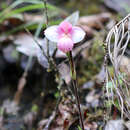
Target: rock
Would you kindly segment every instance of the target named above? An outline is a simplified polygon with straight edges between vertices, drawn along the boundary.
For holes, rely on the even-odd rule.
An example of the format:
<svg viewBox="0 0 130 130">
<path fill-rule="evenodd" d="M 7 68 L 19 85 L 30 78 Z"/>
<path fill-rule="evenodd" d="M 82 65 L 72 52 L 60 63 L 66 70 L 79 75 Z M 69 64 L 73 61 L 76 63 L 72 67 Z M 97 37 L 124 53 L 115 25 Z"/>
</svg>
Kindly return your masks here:
<svg viewBox="0 0 130 130">
<path fill-rule="evenodd" d="M 100 84 L 105 80 L 105 76 L 106 76 L 104 65 L 102 65 L 102 67 L 100 71 L 96 76 L 96 82 Z"/>
<path fill-rule="evenodd" d="M 86 105 L 90 104 L 90 106 L 94 108 L 99 106 L 99 101 L 100 93 L 98 94 L 96 94 L 96 91 L 92 90 L 94 91 L 92 91 L 87 95 L 85 99 L 87 104 Z"/>
<path fill-rule="evenodd" d="M 28 129 L 32 129 L 33 122 L 37 119 L 36 118 L 37 113 L 35 112 L 31 112 L 27 113 L 24 117 L 24 122 L 28 127 Z"/>
<path fill-rule="evenodd" d="M 94 87 L 94 82 L 93 81 L 89 81 L 85 83 L 82 88 L 85 89 L 92 89 L 90 88 Z"/>
<path fill-rule="evenodd" d="M 104 3 L 107 7 L 119 13 L 123 16 L 127 15 L 129 13 L 130 1 L 130 0 L 105 0 Z M 116 6 L 115 7 L 115 5 L 116 5 Z"/>
<path fill-rule="evenodd" d="M 91 104 L 92 107 L 94 108 L 99 106 L 99 99 L 95 99 Z"/>
<path fill-rule="evenodd" d="M 129 130 L 130 130 L 130 121 L 127 121 L 125 124 L 125 125 L 128 129 Z"/>
<path fill-rule="evenodd" d="M 120 64 L 120 70 L 121 72 L 126 74 L 127 80 L 129 83 L 130 81 L 130 58 L 126 57 L 127 56 L 122 56 Z"/>
<path fill-rule="evenodd" d="M 4 101 L 2 107 L 5 111 L 6 113 L 11 114 L 15 114 L 13 115 L 17 114 L 18 110 L 20 109 L 17 104 L 13 101 L 11 101 L 8 99 Z"/>
<path fill-rule="evenodd" d="M 11 63 L 15 63 L 18 59 L 19 57 L 17 52 L 13 46 L 11 45 L 8 46 L 3 49 L 3 55 L 7 62 Z"/>
<path fill-rule="evenodd" d="M 6 117 L 6 121 L 3 126 L 3 129 L 0 129 L 1 130 L 24 130 L 25 128 L 24 123 L 21 117 L 14 115 L 10 115 L 10 117 L 9 115 L 7 119 Z"/>
<path fill-rule="evenodd" d="M 106 27 L 109 31 L 116 23 L 117 22 L 113 19 L 112 19 L 107 23 Z"/>
<path fill-rule="evenodd" d="M 108 121 L 105 127 L 105 130 L 125 130 L 124 121 L 122 120 L 111 120 L 109 121 Z"/>
</svg>

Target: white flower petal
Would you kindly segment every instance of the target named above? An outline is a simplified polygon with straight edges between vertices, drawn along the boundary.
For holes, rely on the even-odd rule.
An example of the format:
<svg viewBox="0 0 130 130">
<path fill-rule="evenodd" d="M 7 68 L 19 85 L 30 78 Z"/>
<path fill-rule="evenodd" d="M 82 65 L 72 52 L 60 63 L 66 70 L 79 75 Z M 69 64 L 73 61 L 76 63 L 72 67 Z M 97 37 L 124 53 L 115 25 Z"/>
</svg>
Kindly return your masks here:
<svg viewBox="0 0 130 130">
<path fill-rule="evenodd" d="M 62 37 L 64 38 L 60 38 L 57 45 L 58 49 L 64 52 L 65 53 L 66 53 L 72 50 L 73 48 L 74 43 L 73 43 L 72 39 L 71 39 L 68 37 Z"/>
<path fill-rule="evenodd" d="M 58 26 L 57 25 L 53 25 L 55 26 L 52 26 L 46 29 L 45 31 L 45 35 L 47 38 L 49 40 L 53 42 L 58 42 L 58 31 L 57 30 Z"/>
<path fill-rule="evenodd" d="M 79 27 L 74 26 L 73 29 L 72 39 L 74 43 L 77 43 L 83 40 L 85 36 L 85 32 Z"/>
</svg>

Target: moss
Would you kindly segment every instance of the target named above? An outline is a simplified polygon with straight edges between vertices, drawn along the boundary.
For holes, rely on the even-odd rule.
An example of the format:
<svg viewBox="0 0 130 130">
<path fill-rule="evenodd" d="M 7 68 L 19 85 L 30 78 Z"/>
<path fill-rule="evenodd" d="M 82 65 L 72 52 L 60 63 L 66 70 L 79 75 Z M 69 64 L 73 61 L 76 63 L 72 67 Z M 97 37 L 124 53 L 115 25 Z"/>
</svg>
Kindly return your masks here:
<svg viewBox="0 0 130 130">
<path fill-rule="evenodd" d="M 91 49 L 89 49 L 89 55 L 86 59 L 82 59 L 80 62 L 78 70 L 79 70 L 78 75 L 78 79 L 79 85 L 81 85 L 87 81 L 92 80 L 96 77 L 94 76 L 99 73 L 101 69 L 102 63 L 103 65 L 104 55 L 104 50 L 102 44 L 103 44 L 100 40 L 96 39 L 95 38 L 93 45 Z"/>
<path fill-rule="evenodd" d="M 100 0 L 92 0 L 94 1 L 88 0 L 81 0 L 80 2 L 77 0 L 72 0 L 68 2 L 65 4 L 65 5 L 67 9 L 68 10 L 72 12 L 76 9 L 79 10 L 81 15 L 84 15 L 97 13 L 101 12 L 101 8 L 99 6 L 101 2 Z"/>
<path fill-rule="evenodd" d="M 101 11 L 98 5 L 97 7 L 97 4 L 91 4 L 91 5 L 87 7 L 87 14 L 100 13 Z"/>
</svg>

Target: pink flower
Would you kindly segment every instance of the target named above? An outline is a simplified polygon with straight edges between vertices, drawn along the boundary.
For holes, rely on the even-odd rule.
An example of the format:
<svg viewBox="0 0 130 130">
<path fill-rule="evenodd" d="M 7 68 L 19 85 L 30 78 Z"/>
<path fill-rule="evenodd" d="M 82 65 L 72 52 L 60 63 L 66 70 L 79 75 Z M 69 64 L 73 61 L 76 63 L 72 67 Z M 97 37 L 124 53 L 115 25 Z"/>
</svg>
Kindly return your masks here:
<svg viewBox="0 0 130 130">
<path fill-rule="evenodd" d="M 72 26 L 69 22 L 65 21 L 62 21 L 64 22 L 61 22 L 59 26 L 55 25 L 50 27 L 45 30 L 45 35 L 47 38 L 49 40 L 53 42 L 56 42 L 57 44 L 58 49 L 65 53 L 66 53 L 72 50 L 75 43 L 77 43 L 81 41 L 81 39 L 82 41 L 85 35 L 85 33 L 80 27 Z"/>
</svg>

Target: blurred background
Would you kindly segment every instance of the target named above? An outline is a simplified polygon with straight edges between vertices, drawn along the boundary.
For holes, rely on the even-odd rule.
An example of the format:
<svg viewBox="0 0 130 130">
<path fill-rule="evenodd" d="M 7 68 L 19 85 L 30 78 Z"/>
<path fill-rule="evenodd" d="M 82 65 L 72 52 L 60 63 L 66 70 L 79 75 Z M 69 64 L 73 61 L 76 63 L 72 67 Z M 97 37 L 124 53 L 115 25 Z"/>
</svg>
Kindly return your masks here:
<svg viewBox="0 0 130 130">
<path fill-rule="evenodd" d="M 47 11 L 49 26 L 58 24 L 66 18 L 76 11 L 80 12 L 79 18 L 76 24 L 86 31 L 86 38 L 80 43 L 76 44 L 73 55 L 76 65 L 80 97 L 83 111 L 84 111 L 84 123 L 87 130 L 91 129 L 93 130 L 105 128 L 106 124 L 104 120 L 113 119 L 120 119 L 121 117 L 121 113 L 118 107 L 111 104 L 104 105 L 104 100 L 103 95 L 104 91 L 103 82 L 105 78 L 104 63 L 105 50 L 103 45 L 107 35 L 111 28 L 118 22 L 130 13 L 130 0 L 47 0 L 47 3 L 42 0 L 0 0 L 0 130 L 43 130 L 46 126 L 48 130 L 78 130 L 78 116 L 74 101 L 70 90 L 71 88 L 71 83 L 69 73 L 69 67 L 65 57 L 61 52 L 57 51 L 55 46 L 50 45 L 50 55 L 54 58 L 55 62 L 58 67 L 61 74 L 59 79 L 57 72 L 49 66 L 47 59 L 38 59 L 38 56 L 35 56 L 36 47 L 35 38 L 41 44 L 45 44 L 44 37 L 44 31 L 46 28 L 46 17 L 45 13 L 46 11 L 45 4 L 47 4 Z M 130 64 L 130 43 L 128 45 L 123 58 L 122 71 L 130 76 L 130 72 L 124 68 L 128 67 Z M 129 118 L 123 117 L 126 127 L 130 128 L 127 122 Z M 117 130 L 123 130 L 122 127 L 122 119 L 118 122 L 121 126 Z M 111 63 L 110 62 L 109 67 L 111 74 L 113 74 Z M 109 109 L 107 114 L 103 114 L 105 109 L 112 107 Z M 76 19 L 77 15 L 75 15 L 70 19 Z M 105 130 L 116 130 L 114 129 L 106 128 Z M 53 116 L 52 120 L 49 118 Z M 46 46 L 42 47 L 46 49 Z M 116 123 L 111 122 L 115 125 Z M 50 121 L 50 124 L 47 122 Z"/>
</svg>

